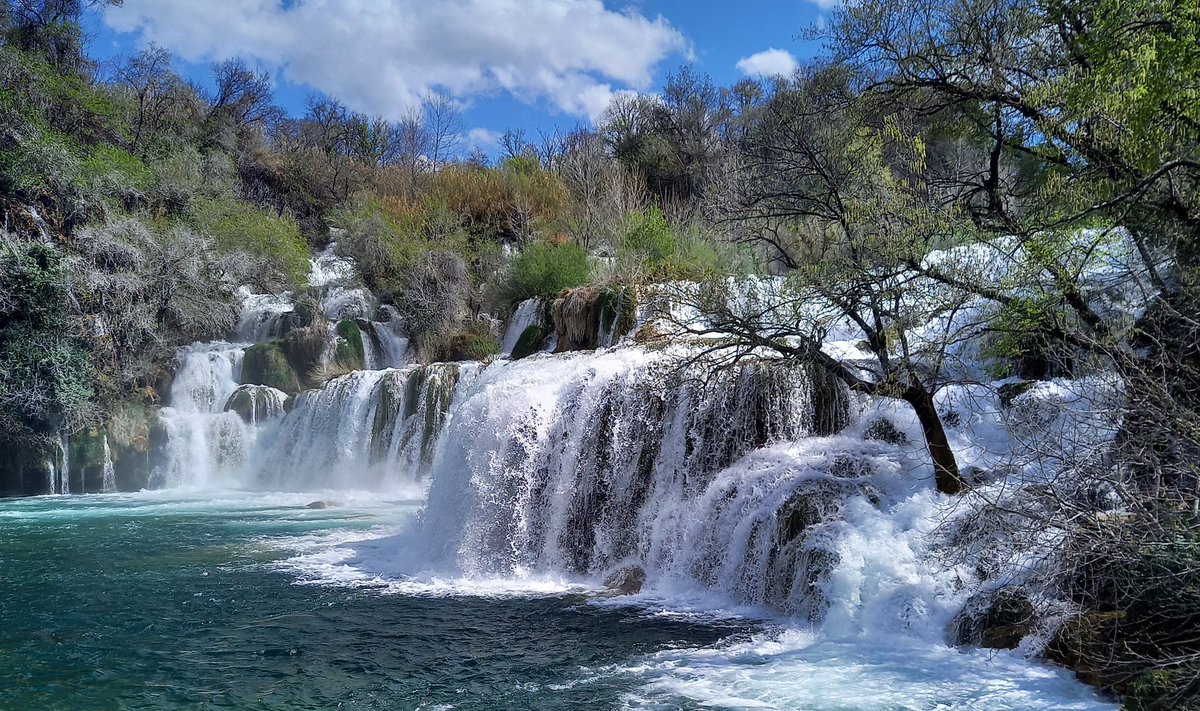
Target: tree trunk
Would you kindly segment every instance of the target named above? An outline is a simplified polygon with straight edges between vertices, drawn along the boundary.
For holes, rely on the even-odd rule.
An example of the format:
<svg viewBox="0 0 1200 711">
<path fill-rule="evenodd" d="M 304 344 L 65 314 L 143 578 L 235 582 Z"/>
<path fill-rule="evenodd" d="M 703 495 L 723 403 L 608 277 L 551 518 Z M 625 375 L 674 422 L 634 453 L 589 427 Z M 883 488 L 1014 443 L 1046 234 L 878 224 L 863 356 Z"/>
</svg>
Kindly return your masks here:
<svg viewBox="0 0 1200 711">
<path fill-rule="evenodd" d="M 934 465 L 936 486 L 939 491 L 951 495 L 959 493 L 964 486 L 954 454 L 950 446 L 941 420 L 934 406 L 932 394 L 922 387 L 914 387 L 906 392 L 903 399 L 911 405 L 922 427 L 928 451 Z"/>
</svg>

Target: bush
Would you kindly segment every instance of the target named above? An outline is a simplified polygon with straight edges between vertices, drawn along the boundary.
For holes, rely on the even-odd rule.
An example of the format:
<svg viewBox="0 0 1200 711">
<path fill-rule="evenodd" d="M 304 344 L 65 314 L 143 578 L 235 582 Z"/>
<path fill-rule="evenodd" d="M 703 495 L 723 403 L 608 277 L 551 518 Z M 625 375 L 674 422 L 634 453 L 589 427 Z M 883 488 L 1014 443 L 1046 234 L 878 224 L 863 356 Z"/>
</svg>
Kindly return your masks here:
<svg viewBox="0 0 1200 711">
<path fill-rule="evenodd" d="M 634 213 L 627 216 L 626 229 L 621 245 L 622 250 L 652 267 L 659 265 L 676 254 L 678 247 L 670 226 L 661 210 L 653 206 L 647 214 Z"/>
<path fill-rule="evenodd" d="M 474 332 L 463 332 L 455 335 L 440 347 L 436 360 L 447 361 L 484 360 L 489 356 L 499 352 L 501 347 L 497 340 L 489 334 Z"/>
<path fill-rule="evenodd" d="M 243 251 L 266 260 L 293 286 L 305 283 L 310 265 L 308 244 L 302 239 L 297 223 L 290 218 L 281 217 L 236 199 L 202 199 L 195 202 L 191 212 L 191 220 L 198 229 L 212 237 L 218 248 L 226 252 Z"/>
<path fill-rule="evenodd" d="M 447 252 L 426 252 L 419 257 L 404 276 L 404 284 L 397 295 L 396 304 L 411 337 L 423 359 L 428 359 L 441 350 L 448 336 L 456 332 L 469 313 L 468 304 L 471 293 L 471 282 L 468 267 L 457 254 Z"/>
<path fill-rule="evenodd" d="M 60 429 L 77 430 L 94 420 L 94 374 L 86 343 L 77 337 L 68 317 L 70 312 L 63 284 L 60 251 L 42 244 L 8 243 L 0 256 L 0 364 L 0 440 L 7 443 L 6 451 L 18 452 L 41 449 L 51 434 Z"/>
<path fill-rule="evenodd" d="M 511 262 L 507 279 L 508 299 L 514 304 L 529 298 L 554 296 L 563 290 L 580 286 L 588 280 L 590 271 L 586 255 L 580 247 L 570 244 L 535 243 L 527 247 Z"/>
</svg>

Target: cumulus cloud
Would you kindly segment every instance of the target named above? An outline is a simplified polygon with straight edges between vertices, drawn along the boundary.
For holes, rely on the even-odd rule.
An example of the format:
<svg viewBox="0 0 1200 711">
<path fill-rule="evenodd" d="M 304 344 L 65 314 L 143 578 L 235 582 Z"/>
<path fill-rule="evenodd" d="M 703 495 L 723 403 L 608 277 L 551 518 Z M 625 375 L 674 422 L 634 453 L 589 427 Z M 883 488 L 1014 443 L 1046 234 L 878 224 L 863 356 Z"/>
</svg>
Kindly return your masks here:
<svg viewBox="0 0 1200 711">
<path fill-rule="evenodd" d="M 772 48 L 741 58 L 736 64 L 737 69 L 747 76 L 756 77 L 784 76 L 792 74 L 800 66 L 797 60 L 789 51 Z"/>
<path fill-rule="evenodd" d="M 469 147 L 477 147 L 486 150 L 492 150 L 498 147 L 501 139 L 501 134 L 494 130 L 481 127 L 477 127 L 469 130 L 466 135 L 466 142 Z"/>
<path fill-rule="evenodd" d="M 648 88 L 658 64 L 671 55 L 691 56 L 690 43 L 663 17 L 650 18 L 631 10 L 617 12 L 606 8 L 601 0 L 459 0 L 451 3 L 426 0 L 300 0 L 287 4 L 274 0 L 127 0 L 122 5 L 105 10 L 105 22 L 117 31 L 138 33 L 143 42 L 156 42 L 190 61 L 212 61 L 236 57 L 283 72 L 284 79 L 338 98 L 356 110 L 396 117 L 431 89 L 464 98 L 504 91 L 526 101 L 546 100 L 567 114 L 595 117 L 620 90 Z"/>
</svg>

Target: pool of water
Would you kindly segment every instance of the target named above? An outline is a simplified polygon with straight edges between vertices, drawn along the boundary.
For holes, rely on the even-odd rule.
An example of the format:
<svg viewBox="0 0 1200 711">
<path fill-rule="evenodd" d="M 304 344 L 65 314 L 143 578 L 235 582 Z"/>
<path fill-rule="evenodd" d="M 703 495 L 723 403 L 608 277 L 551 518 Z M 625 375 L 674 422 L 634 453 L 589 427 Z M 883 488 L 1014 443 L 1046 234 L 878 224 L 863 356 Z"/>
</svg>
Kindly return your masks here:
<svg viewBox="0 0 1200 711">
<path fill-rule="evenodd" d="M 832 641 L 762 620 L 694 611 L 648 597 L 626 605 L 565 584 L 410 585 L 354 570 L 354 539 L 392 539 L 421 505 L 417 497 L 337 494 L 157 493 L 0 500 L 0 709 L 606 709 L 625 708 L 934 709 L 1111 708 L 1060 671 L 1008 655 L 963 654 L 947 648 Z"/>
</svg>

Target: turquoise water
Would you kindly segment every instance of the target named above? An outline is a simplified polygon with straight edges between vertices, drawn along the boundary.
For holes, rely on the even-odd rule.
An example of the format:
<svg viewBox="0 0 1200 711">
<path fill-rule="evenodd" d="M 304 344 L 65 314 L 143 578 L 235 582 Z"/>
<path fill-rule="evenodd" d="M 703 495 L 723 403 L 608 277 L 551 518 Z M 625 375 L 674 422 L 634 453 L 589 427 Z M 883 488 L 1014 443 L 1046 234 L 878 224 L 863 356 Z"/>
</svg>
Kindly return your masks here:
<svg viewBox="0 0 1200 711">
<path fill-rule="evenodd" d="M 967 653 L 886 634 L 836 641 L 784 624 L 715 614 L 703 596 L 613 601 L 552 580 L 455 581 L 379 576 L 404 543 L 403 530 L 421 505 L 417 499 L 344 494 L 155 493 L 0 500 L 0 709 L 763 709 L 842 711 L 940 709 L 1115 709 L 1061 671 L 1008 654 Z M 325 496 L 332 504 L 324 508 L 306 507 Z"/>
<path fill-rule="evenodd" d="M 0 707 L 7 709 L 159 709 L 184 708 L 291 709 L 390 709 L 454 707 L 488 709 L 614 708 L 637 679 L 628 674 L 596 672 L 641 655 L 677 646 L 708 644 L 746 627 L 640 617 L 634 610 L 595 606 L 578 594 L 516 597 L 385 595 L 373 589 L 302 585 L 283 563 L 323 531 L 368 531 L 400 517 L 413 506 L 403 501 L 306 509 L 302 498 L 236 496 L 213 502 L 148 495 L 46 498 L 0 501 Z"/>
</svg>

